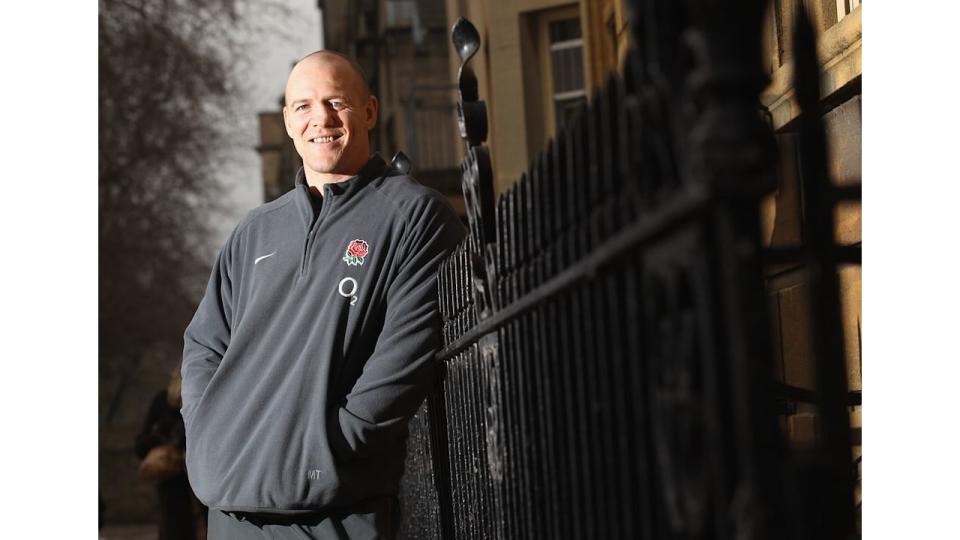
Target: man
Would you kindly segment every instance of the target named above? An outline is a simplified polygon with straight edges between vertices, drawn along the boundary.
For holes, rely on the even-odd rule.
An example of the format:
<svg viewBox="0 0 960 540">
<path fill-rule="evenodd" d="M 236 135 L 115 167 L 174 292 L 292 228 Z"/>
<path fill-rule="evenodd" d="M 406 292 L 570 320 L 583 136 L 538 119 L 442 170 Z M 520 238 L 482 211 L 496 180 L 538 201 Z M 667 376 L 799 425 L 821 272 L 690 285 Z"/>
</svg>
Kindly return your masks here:
<svg viewBox="0 0 960 540">
<path fill-rule="evenodd" d="M 378 105 L 356 63 L 339 53 L 319 50 L 295 64 L 286 86 L 283 114 L 287 131 L 303 161 L 294 190 L 250 212 L 232 232 L 219 255 L 200 306 L 185 333 L 181 411 L 186 425 L 188 475 L 198 498 L 210 507 L 209 538 L 392 538 L 397 524 L 395 497 L 403 467 L 407 423 L 424 398 L 433 375 L 432 358 L 440 345 L 436 290 L 437 267 L 462 238 L 465 231 L 444 197 L 387 166 L 378 155 L 370 156 L 368 133 L 376 125 Z"/>
</svg>

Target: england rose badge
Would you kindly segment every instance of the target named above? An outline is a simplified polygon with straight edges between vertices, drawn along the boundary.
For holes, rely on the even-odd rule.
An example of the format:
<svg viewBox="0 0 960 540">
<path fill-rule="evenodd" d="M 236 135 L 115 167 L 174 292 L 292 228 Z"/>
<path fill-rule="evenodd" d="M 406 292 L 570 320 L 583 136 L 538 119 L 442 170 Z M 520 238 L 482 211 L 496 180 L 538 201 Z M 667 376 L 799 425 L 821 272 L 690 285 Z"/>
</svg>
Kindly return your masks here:
<svg viewBox="0 0 960 540">
<path fill-rule="evenodd" d="M 365 256 L 368 254 L 369 246 L 364 240 L 358 239 L 354 239 L 348 246 L 345 252 L 343 259 L 348 265 L 354 265 L 358 266 L 363 265 Z"/>
</svg>

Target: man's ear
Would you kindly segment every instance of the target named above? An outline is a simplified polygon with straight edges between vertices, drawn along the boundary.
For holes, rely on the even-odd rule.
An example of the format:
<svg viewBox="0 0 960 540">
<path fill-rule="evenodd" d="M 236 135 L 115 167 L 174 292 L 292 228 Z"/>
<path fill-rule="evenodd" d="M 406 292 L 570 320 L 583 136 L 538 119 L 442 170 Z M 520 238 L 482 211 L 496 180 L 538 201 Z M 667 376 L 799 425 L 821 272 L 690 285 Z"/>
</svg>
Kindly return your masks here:
<svg viewBox="0 0 960 540">
<path fill-rule="evenodd" d="M 288 119 L 289 111 L 287 106 L 284 106 L 282 110 L 285 128 L 287 135 L 292 139 L 295 137 L 291 129 Z"/>
<path fill-rule="evenodd" d="M 370 130 L 374 128 L 377 122 L 378 112 L 378 99 L 372 95 L 369 98 L 365 108 L 365 124 L 367 129 Z"/>
</svg>

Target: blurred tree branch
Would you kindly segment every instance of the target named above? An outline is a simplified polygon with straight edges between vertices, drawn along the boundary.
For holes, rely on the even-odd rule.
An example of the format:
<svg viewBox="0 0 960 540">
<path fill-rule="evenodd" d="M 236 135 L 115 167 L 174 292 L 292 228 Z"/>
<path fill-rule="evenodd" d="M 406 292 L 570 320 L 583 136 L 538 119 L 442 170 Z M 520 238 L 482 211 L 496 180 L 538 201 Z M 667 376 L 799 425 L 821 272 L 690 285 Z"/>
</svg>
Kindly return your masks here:
<svg viewBox="0 0 960 540">
<path fill-rule="evenodd" d="M 216 173 L 235 145 L 229 126 L 244 90 L 242 74 L 249 63 L 248 52 L 259 31 L 286 11 L 278 2 L 246 0 L 100 0 L 99 33 L 99 330 L 101 369 L 115 372 L 156 345 L 182 344 L 182 333 L 195 308 L 212 263 L 209 252 L 211 213 L 222 211 L 223 186 L 218 183 Z M 256 6 L 257 23 L 252 15 Z"/>
</svg>

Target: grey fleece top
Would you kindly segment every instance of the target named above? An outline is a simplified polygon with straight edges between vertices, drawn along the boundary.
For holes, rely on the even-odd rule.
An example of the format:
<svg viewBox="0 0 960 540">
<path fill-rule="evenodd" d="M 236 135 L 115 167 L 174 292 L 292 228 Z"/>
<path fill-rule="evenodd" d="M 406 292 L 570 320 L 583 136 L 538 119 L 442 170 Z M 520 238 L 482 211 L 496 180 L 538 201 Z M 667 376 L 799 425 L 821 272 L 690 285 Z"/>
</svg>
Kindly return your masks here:
<svg viewBox="0 0 960 540">
<path fill-rule="evenodd" d="M 236 226 L 219 254 L 202 301 L 186 332 L 182 369 L 182 413 L 186 428 L 188 477 L 197 497 L 211 508 L 233 511 L 292 514 L 343 506 L 371 497 L 396 493 L 403 466 L 408 421 L 423 400 L 434 373 L 431 360 L 440 345 L 436 277 L 439 264 L 465 235 L 459 219 L 442 195 L 387 167 L 380 157 L 374 155 L 357 177 L 324 187 L 324 201 L 315 220 L 302 169 L 294 189 L 274 201 L 254 209 Z"/>
</svg>

